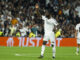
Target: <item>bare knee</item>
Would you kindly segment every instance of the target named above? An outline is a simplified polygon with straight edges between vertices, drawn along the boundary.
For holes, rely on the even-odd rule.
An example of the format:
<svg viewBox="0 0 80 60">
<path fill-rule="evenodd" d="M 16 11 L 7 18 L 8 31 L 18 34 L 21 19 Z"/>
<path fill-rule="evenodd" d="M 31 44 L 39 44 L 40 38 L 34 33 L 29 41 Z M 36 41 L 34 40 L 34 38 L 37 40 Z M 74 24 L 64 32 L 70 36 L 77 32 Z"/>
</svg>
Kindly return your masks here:
<svg viewBox="0 0 80 60">
<path fill-rule="evenodd" d="M 54 42 L 52 42 L 51 45 L 51 47 L 54 47 Z"/>
<path fill-rule="evenodd" d="M 43 41 L 43 45 L 46 45 L 47 41 Z"/>
</svg>

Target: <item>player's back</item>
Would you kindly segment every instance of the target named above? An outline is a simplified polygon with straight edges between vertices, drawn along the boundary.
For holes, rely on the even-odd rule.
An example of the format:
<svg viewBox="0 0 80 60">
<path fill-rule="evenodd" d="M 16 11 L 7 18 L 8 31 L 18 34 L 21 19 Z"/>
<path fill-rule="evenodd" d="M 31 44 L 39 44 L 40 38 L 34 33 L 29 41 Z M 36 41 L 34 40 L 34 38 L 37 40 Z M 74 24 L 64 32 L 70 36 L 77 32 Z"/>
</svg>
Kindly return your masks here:
<svg viewBox="0 0 80 60">
<path fill-rule="evenodd" d="M 54 23 L 52 18 L 45 20 L 44 23 L 44 27 L 45 31 L 49 31 L 48 32 L 53 30 L 54 26 Z"/>
<path fill-rule="evenodd" d="M 76 25 L 76 31 L 77 29 L 79 33 L 80 29 L 80 23 Z"/>
<path fill-rule="evenodd" d="M 50 19 L 49 19 L 44 16 L 42 16 L 42 18 L 44 21 L 44 29 L 45 33 L 49 33 L 53 32 L 54 26 L 58 24 L 55 19 L 51 17 Z"/>
<path fill-rule="evenodd" d="M 76 29 L 78 33 L 77 34 L 77 38 L 80 38 L 80 23 L 76 25 Z"/>
</svg>

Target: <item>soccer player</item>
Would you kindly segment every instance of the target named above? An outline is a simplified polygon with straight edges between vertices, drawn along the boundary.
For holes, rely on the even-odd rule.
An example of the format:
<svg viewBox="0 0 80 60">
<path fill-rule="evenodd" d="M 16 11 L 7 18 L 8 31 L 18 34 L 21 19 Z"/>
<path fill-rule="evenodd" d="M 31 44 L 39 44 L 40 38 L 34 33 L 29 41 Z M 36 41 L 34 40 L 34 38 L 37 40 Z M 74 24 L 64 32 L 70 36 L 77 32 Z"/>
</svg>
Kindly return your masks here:
<svg viewBox="0 0 80 60">
<path fill-rule="evenodd" d="M 44 20 L 44 35 L 43 44 L 41 50 L 41 54 L 39 58 L 43 58 L 44 53 L 45 49 L 45 46 L 49 39 L 51 42 L 51 43 L 53 55 L 52 57 L 55 58 L 55 54 L 56 50 L 55 45 L 55 37 L 54 30 L 53 32 L 54 27 L 58 25 L 57 21 L 54 19 L 48 11 L 47 10 L 44 17 L 42 14 L 41 18 L 42 16 L 42 20 Z"/>
<path fill-rule="evenodd" d="M 77 44 L 76 55 L 79 55 L 79 51 L 80 43 L 80 23 L 76 25 L 76 27 L 75 38 L 77 38 Z"/>
</svg>

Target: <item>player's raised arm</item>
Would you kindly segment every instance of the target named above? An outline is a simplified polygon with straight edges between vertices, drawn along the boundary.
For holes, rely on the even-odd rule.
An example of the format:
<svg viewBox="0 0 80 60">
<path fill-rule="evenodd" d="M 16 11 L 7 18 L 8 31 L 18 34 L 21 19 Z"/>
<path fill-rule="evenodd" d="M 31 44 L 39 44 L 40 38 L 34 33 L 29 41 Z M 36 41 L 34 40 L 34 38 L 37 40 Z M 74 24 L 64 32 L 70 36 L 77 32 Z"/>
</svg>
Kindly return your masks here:
<svg viewBox="0 0 80 60">
<path fill-rule="evenodd" d="M 42 18 L 42 20 L 46 20 L 47 19 L 45 15 L 40 13 L 38 9 L 37 12 L 37 13 L 40 18 Z M 43 10 L 43 12 L 44 12 L 44 11 Z"/>
<path fill-rule="evenodd" d="M 45 15 L 46 11 L 43 9 L 39 9 L 39 5 L 37 4 L 36 3 L 35 7 L 37 14 L 37 16 L 41 18 L 42 20 L 46 20 L 47 19 Z"/>
</svg>

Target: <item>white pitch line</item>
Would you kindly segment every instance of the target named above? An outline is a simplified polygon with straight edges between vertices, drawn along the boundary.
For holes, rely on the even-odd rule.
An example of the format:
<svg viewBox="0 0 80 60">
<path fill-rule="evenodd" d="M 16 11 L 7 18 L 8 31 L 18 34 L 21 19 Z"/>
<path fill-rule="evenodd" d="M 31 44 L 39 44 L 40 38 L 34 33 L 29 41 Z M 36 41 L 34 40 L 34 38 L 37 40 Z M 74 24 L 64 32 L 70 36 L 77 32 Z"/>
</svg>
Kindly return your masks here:
<svg viewBox="0 0 80 60">
<path fill-rule="evenodd" d="M 22 56 L 19 54 L 15 54 L 15 56 Z"/>
<path fill-rule="evenodd" d="M 34 57 L 38 57 L 40 55 L 38 54 L 22 54 L 16 53 L 15 56 L 24 56 L 31 57 L 29 56 Z"/>
<path fill-rule="evenodd" d="M 30 53 L 24 54 L 16 53 L 13 55 L 18 56 L 24 56 L 31 57 L 29 56 L 33 57 L 37 57 L 41 55 L 38 53 L 34 54 Z M 75 56 L 75 54 L 55 54 L 58 56 L 62 56 L 60 57 L 65 56 L 65 57 L 68 56 Z M 46 53 L 49 54 L 51 53 Z"/>
</svg>

